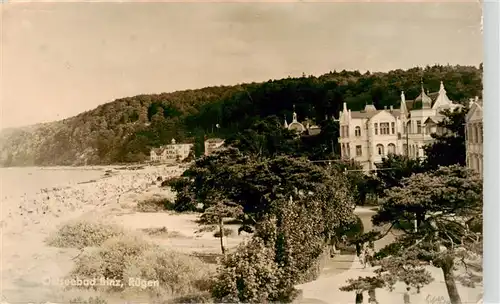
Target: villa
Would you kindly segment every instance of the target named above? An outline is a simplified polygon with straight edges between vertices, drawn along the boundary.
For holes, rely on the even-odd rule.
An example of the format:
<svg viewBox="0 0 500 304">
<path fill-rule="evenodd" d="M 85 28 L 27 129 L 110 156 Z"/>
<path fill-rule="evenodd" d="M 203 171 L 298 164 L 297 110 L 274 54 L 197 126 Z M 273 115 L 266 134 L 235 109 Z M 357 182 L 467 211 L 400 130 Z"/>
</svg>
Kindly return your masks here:
<svg viewBox="0 0 500 304">
<path fill-rule="evenodd" d="M 155 148 L 151 149 L 150 154 L 150 162 L 171 163 L 180 162 L 188 157 L 194 144 L 177 144 L 175 140 L 176 139 L 172 139 L 171 144 L 162 146 L 159 148 Z"/>
<path fill-rule="evenodd" d="M 343 103 L 343 109 L 339 114 L 340 136 L 338 140 L 341 147 L 341 158 L 359 162 L 365 172 L 376 170 L 376 163 L 381 162 L 383 158 L 389 154 L 407 155 L 412 158 L 425 158 L 423 147 L 433 141 L 431 134 L 443 132 L 437 125 L 443 118 L 441 111 L 445 109 L 452 110 L 462 105 L 453 102 L 448 97 L 443 82 L 441 82 L 439 91 L 433 93 L 425 92 L 423 84 L 421 84 L 421 93 L 413 100 L 407 100 L 403 90 L 401 96 L 399 109 L 390 108 L 376 109 L 374 105 L 366 105 L 362 111 L 352 111 L 347 108 L 347 104 Z"/>
<path fill-rule="evenodd" d="M 466 127 L 465 131 L 466 139 L 466 161 L 467 167 L 482 175 L 483 173 L 483 101 L 476 97 L 476 98 L 469 101 L 469 111 L 466 117 Z"/>
</svg>

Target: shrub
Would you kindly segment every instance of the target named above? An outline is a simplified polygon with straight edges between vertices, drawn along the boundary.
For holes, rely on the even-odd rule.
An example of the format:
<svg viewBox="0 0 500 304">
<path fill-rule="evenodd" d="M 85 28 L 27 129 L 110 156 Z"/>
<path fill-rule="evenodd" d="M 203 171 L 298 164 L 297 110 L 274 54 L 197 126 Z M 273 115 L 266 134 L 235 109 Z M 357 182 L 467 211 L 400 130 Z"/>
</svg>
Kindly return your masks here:
<svg viewBox="0 0 500 304">
<path fill-rule="evenodd" d="M 160 285 L 168 295 L 175 296 L 180 296 L 200 291 L 209 291 L 212 285 L 210 278 L 216 268 L 204 263 L 198 258 L 175 252 L 166 251 L 156 248 L 152 248 L 141 255 L 131 259 L 128 264 L 124 272 L 124 277 L 127 282 L 129 278 L 142 278 L 150 280 L 158 280 Z"/>
<path fill-rule="evenodd" d="M 103 289 L 107 291 L 125 291 L 134 293 L 147 292 L 151 295 L 158 296 L 181 296 L 203 291 L 209 291 L 212 285 L 211 276 L 214 272 L 214 267 L 204 263 L 198 258 L 179 253 L 166 251 L 157 245 L 143 239 L 138 235 L 124 235 L 107 241 L 97 250 L 81 256 L 77 259 L 75 267 L 70 274 L 70 278 L 111 278 L 122 280 L 125 286 L 103 286 L 95 289 Z M 127 285 L 130 278 L 139 278 L 158 282 L 157 286 L 144 288 Z"/>
<path fill-rule="evenodd" d="M 103 243 L 99 249 L 90 253 L 80 256 L 76 263 L 75 267 L 71 273 L 71 276 L 82 278 L 113 278 L 121 280 L 124 278 L 124 272 L 130 260 L 137 256 L 141 256 L 145 251 L 151 249 L 154 245 L 135 235 L 124 235 L 110 239 Z"/>
<path fill-rule="evenodd" d="M 142 231 L 151 236 L 165 236 L 174 238 L 175 237 L 179 237 L 182 235 L 177 231 L 170 231 L 165 227 L 156 227 L 154 228 L 148 228 L 142 229 Z"/>
<path fill-rule="evenodd" d="M 169 199 L 165 198 L 151 198 L 142 201 L 138 203 L 136 209 L 140 212 L 159 212 L 165 210 L 171 210 L 175 209 L 173 204 Z"/>
<path fill-rule="evenodd" d="M 228 255 L 223 259 L 222 264 L 219 269 L 217 279 L 212 290 L 212 296 L 219 302 L 236 302 L 259 303 L 269 300 L 279 300 L 279 295 L 278 288 L 280 273 L 278 267 L 274 261 L 275 257 L 274 249 L 266 247 L 263 240 L 259 238 L 253 238 L 249 243 L 240 245 L 235 252 Z"/>
<path fill-rule="evenodd" d="M 179 297 L 174 299 L 167 302 L 168 304 L 172 303 L 186 303 L 184 304 L 190 303 L 194 304 L 203 303 L 213 303 L 213 300 L 210 293 L 208 292 L 200 292 L 192 294 L 191 294 Z"/>
<path fill-rule="evenodd" d="M 115 225 L 107 224 L 98 221 L 96 222 L 81 220 L 77 220 L 66 223 L 62 226 L 46 240 L 49 246 L 65 248 L 81 248 L 97 246 L 101 245 L 102 243 L 111 238 L 118 236 L 123 235 L 123 229 Z"/>
</svg>

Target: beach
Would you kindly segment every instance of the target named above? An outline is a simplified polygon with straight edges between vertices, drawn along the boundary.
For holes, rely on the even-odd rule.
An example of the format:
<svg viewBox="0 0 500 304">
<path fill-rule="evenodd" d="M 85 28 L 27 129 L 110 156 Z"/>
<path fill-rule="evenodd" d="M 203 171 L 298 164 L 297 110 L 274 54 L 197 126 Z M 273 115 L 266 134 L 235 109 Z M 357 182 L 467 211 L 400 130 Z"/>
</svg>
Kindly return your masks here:
<svg viewBox="0 0 500 304">
<path fill-rule="evenodd" d="M 65 223 L 72 220 L 101 220 L 119 225 L 131 230 L 166 227 L 171 231 L 175 231 L 177 236 L 174 240 L 167 238 L 158 239 L 158 243 L 173 250 L 186 252 L 201 251 L 218 252 L 218 240 L 211 236 L 195 235 L 195 231 L 199 228 L 195 221 L 198 215 L 192 214 L 178 215 L 166 212 L 154 213 L 142 213 L 135 210 L 137 203 L 150 197 L 174 198 L 173 193 L 162 187 L 158 177 L 162 179 L 180 175 L 184 170 L 178 166 L 147 166 L 133 170 L 115 167 L 71 168 L 16 168 L 2 169 L 1 234 L 2 238 L 1 263 L 1 279 L 2 303 L 25 302 L 45 302 L 62 303 L 78 296 L 87 296 L 92 293 L 76 289 L 67 290 L 59 283 L 71 270 L 74 264 L 74 258 L 82 252 L 74 248 L 59 248 L 48 246 L 46 242 L 47 237 Z M 122 298 L 105 298 L 110 303 L 124 303 Z M 19 183 L 23 186 L 14 189 L 12 186 Z M 238 240 L 228 242 L 238 244 Z"/>
</svg>

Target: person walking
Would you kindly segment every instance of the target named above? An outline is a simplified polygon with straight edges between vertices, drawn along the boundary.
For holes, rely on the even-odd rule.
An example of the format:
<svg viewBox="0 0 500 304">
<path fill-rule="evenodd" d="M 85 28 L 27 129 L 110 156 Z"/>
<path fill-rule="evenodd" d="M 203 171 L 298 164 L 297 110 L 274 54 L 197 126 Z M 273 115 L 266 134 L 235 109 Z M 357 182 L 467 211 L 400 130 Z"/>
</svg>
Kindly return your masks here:
<svg viewBox="0 0 500 304">
<path fill-rule="evenodd" d="M 409 291 L 410 293 L 410 287 L 407 287 L 403 297 L 404 298 L 403 301 L 404 299 L 404 304 L 410 304 L 410 296 Z"/>
<path fill-rule="evenodd" d="M 363 304 L 363 292 L 358 290 L 356 292 L 355 303 L 358 304 Z"/>
<path fill-rule="evenodd" d="M 365 269 L 367 265 L 372 266 L 371 259 L 371 254 L 369 246 L 364 249 L 364 267 Z"/>
<path fill-rule="evenodd" d="M 361 263 L 362 266 L 363 264 L 365 269 L 366 267 L 364 259 L 364 252 L 363 247 L 361 243 L 356 243 L 356 253 L 360 263 Z"/>
</svg>

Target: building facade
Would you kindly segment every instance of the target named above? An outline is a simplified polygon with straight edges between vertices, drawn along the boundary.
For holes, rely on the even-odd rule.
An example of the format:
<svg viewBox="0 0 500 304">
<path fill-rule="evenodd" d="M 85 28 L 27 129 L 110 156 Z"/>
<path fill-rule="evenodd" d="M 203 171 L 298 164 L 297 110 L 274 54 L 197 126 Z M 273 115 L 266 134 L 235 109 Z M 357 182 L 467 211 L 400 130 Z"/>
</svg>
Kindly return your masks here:
<svg viewBox="0 0 500 304">
<path fill-rule="evenodd" d="M 224 147 L 224 140 L 219 138 L 212 138 L 205 140 L 204 145 L 205 152 L 205 156 L 211 155 L 212 154 L 217 151 L 218 151 Z"/>
<path fill-rule="evenodd" d="M 285 115 L 283 127 L 291 131 L 293 131 L 298 134 L 296 135 L 303 136 L 313 136 L 318 134 L 321 132 L 321 128 L 308 119 L 307 119 L 302 123 L 298 121 L 298 117 L 294 106 L 294 110 L 292 116 L 292 120 L 290 124 L 289 125 L 286 117 Z"/>
<path fill-rule="evenodd" d="M 150 154 L 150 162 L 173 163 L 180 162 L 187 158 L 194 144 L 177 144 L 175 140 L 176 139 L 172 139 L 171 144 L 151 149 Z"/>
<path fill-rule="evenodd" d="M 443 132 L 436 126 L 443 117 L 440 113 L 445 109 L 454 109 L 461 106 L 455 103 L 448 98 L 443 82 L 441 82 L 439 91 L 434 93 L 425 92 L 423 84 L 421 86 L 421 93 L 413 100 L 406 100 L 405 94 L 401 91 L 400 108 L 395 110 L 392 106 L 388 109 L 377 109 L 372 105 L 366 105 L 363 111 L 350 111 L 345 102 L 339 116 L 340 135 L 339 141 L 342 159 L 358 161 L 365 172 L 376 170 L 376 163 L 381 162 L 383 158 L 390 154 L 398 154 L 407 155 L 412 158 L 425 158 L 423 147 L 433 141 L 431 134 Z"/>
<path fill-rule="evenodd" d="M 482 101 L 477 97 L 469 102 L 469 111 L 466 117 L 466 127 L 465 131 L 466 139 L 466 159 L 467 167 L 482 175 L 483 173 L 483 105 Z"/>
</svg>

